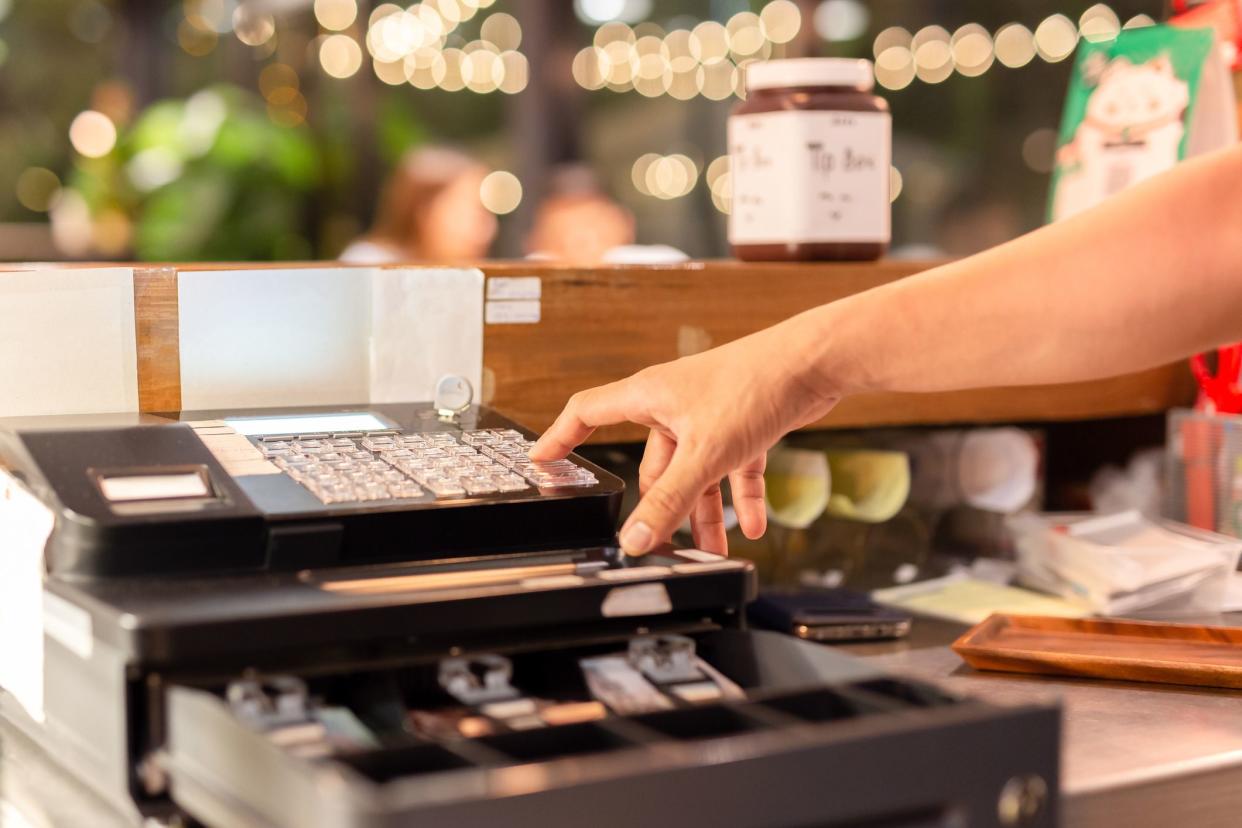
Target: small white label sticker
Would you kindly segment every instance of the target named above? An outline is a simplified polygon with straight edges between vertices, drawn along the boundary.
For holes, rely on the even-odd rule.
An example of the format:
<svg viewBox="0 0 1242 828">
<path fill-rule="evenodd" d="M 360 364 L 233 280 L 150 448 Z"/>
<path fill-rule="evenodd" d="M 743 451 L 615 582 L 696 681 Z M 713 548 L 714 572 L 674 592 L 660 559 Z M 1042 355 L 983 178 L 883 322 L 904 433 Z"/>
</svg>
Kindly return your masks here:
<svg viewBox="0 0 1242 828">
<path fill-rule="evenodd" d="M 731 117 L 728 124 L 733 203 L 729 224 L 729 238 L 735 244 L 854 242 L 888 242 L 890 235 L 889 193 L 891 122 L 888 112 L 781 111 Z"/>
<path fill-rule="evenodd" d="M 533 324 L 541 321 L 541 300 L 523 300 L 507 301 L 489 301 L 485 303 L 485 324 Z"/>
<path fill-rule="evenodd" d="M 664 614 L 672 611 L 671 599 L 664 584 L 658 582 L 611 588 L 601 605 L 601 612 L 604 617 L 622 617 Z"/>
<path fill-rule="evenodd" d="M 541 299 L 541 291 L 542 279 L 536 275 L 526 277 L 492 277 L 488 279 L 486 299 L 491 300 L 520 300 Z"/>
</svg>

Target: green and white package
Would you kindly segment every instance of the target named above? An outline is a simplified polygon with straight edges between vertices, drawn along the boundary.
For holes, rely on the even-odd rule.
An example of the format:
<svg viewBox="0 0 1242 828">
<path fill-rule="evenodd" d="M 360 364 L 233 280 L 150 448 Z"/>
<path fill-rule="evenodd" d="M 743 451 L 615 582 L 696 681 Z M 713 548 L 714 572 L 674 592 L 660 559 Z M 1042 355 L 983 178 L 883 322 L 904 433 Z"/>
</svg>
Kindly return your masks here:
<svg viewBox="0 0 1242 828">
<path fill-rule="evenodd" d="M 1092 207 L 1117 192 L 1168 169 L 1183 159 L 1237 141 L 1237 124 L 1232 109 L 1231 85 L 1212 30 L 1155 26 L 1123 31 L 1114 39 L 1080 44 L 1064 108 L 1049 206 L 1049 220 L 1057 221 Z"/>
</svg>

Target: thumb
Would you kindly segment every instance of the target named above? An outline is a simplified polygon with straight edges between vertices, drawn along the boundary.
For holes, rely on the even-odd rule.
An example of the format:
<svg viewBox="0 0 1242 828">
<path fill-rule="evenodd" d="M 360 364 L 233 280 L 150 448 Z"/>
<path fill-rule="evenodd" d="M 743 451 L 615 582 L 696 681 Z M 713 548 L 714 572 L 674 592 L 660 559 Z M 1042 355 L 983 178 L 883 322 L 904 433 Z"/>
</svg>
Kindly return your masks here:
<svg viewBox="0 0 1242 828">
<path fill-rule="evenodd" d="M 624 553 L 637 556 L 648 553 L 658 544 L 668 539 L 689 514 L 699 494 L 707 486 L 700 472 L 704 465 L 696 459 L 682 446 L 675 453 L 668 466 L 642 498 L 620 532 L 620 542 Z"/>
</svg>

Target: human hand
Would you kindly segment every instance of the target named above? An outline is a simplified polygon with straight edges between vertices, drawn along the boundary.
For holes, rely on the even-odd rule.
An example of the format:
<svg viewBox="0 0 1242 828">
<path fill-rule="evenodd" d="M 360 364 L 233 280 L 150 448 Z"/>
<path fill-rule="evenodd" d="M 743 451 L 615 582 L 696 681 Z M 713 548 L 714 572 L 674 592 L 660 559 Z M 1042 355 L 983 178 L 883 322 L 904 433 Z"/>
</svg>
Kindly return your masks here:
<svg viewBox="0 0 1242 828">
<path fill-rule="evenodd" d="M 748 538 L 758 538 L 766 528 L 763 473 L 767 450 L 787 432 L 822 417 L 835 403 L 838 397 L 813 375 L 810 332 L 796 319 L 700 354 L 647 368 L 624 380 L 575 394 L 529 454 L 536 461 L 560 460 L 601 426 L 628 421 L 647 426 L 650 430 L 639 473 L 641 501 L 620 532 L 621 547 L 630 555 L 642 555 L 667 539 L 689 515 L 696 546 L 706 551 L 728 554 L 720 483 L 728 475 L 740 527 Z"/>
</svg>

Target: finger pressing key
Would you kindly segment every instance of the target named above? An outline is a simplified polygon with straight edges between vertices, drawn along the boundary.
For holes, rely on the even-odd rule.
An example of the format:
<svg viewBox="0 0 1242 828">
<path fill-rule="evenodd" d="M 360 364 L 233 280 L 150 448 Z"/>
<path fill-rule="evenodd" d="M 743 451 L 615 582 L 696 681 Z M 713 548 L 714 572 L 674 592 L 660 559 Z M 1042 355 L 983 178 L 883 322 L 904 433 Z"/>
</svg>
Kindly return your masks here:
<svg viewBox="0 0 1242 828">
<path fill-rule="evenodd" d="M 752 539 L 760 538 L 766 529 L 766 510 L 764 472 L 766 465 L 766 452 L 759 455 L 756 459 L 737 469 L 729 474 L 733 505 L 738 516 L 739 526 L 746 537 Z"/>
</svg>

